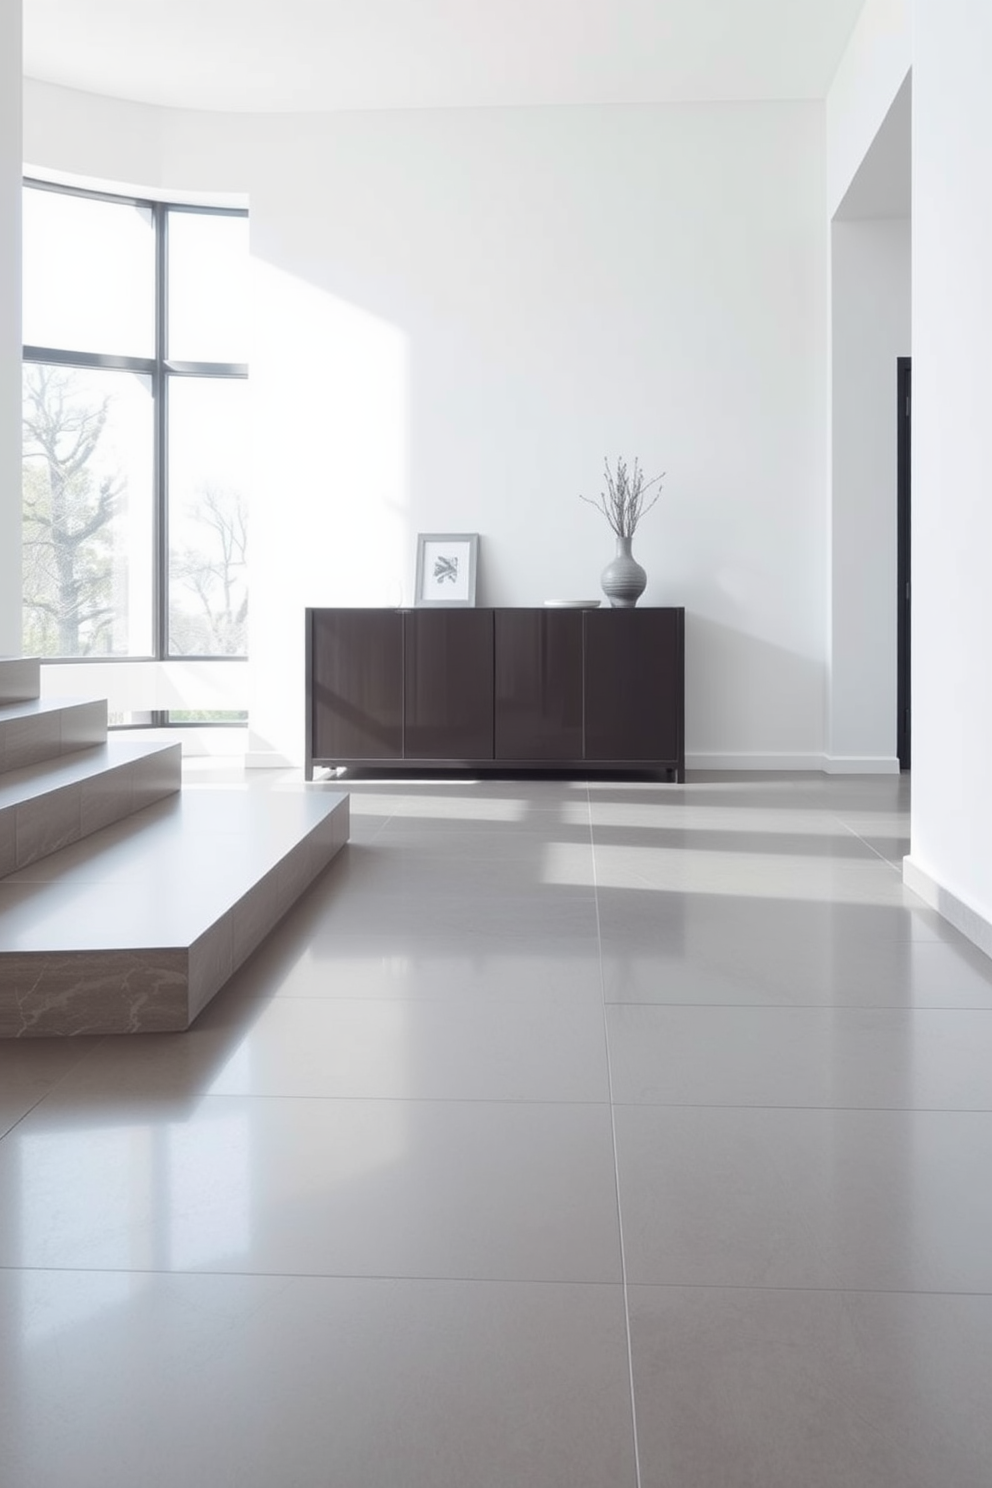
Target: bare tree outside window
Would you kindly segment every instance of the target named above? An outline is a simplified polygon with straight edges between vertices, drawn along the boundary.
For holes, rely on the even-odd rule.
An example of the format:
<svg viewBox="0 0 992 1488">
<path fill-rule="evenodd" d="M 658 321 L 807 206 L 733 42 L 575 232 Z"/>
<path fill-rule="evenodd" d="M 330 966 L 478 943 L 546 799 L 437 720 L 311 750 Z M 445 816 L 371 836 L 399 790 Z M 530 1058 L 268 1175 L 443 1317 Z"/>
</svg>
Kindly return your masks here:
<svg viewBox="0 0 992 1488">
<path fill-rule="evenodd" d="M 185 542 L 172 546 L 169 631 L 172 655 L 245 655 L 247 648 L 247 503 L 240 489 L 213 485 L 201 489 L 186 510 L 183 526 Z"/>
<path fill-rule="evenodd" d="M 170 656 L 245 656 L 247 652 L 248 572 L 248 465 L 247 382 L 243 379 L 188 376 L 173 379 L 169 388 L 168 611 Z"/>
<path fill-rule="evenodd" d="M 27 654 L 73 657 L 114 652 L 119 609 L 115 601 L 115 521 L 126 495 L 126 476 L 95 459 L 105 436 L 113 395 L 90 401 L 84 396 L 79 375 L 71 370 L 36 364 L 26 366 L 24 376 L 23 435 L 24 646 Z"/>
</svg>

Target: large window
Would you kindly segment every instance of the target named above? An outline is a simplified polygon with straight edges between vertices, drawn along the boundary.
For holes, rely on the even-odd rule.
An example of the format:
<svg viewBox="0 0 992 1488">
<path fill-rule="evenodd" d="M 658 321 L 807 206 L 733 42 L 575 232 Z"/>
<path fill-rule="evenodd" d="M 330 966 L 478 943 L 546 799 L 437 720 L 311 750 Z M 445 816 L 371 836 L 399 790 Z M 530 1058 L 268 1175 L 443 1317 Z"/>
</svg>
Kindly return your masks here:
<svg viewBox="0 0 992 1488">
<path fill-rule="evenodd" d="M 210 210 L 111 197 L 26 182 L 24 191 L 23 574 L 23 644 L 25 653 L 51 658 L 243 657 L 247 653 L 246 307 L 247 219 L 245 212 Z"/>
</svg>

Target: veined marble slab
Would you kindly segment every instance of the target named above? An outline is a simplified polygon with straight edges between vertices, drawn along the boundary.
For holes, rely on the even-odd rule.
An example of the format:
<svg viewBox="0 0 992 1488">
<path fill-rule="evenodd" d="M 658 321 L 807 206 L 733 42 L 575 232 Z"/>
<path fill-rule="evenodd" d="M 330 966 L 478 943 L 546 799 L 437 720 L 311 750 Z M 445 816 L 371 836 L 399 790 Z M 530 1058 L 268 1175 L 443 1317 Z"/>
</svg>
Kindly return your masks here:
<svg viewBox="0 0 992 1488">
<path fill-rule="evenodd" d="M 256 792 L 197 789 L 174 795 L 0 881 L 0 1038 L 184 1030 L 349 839 L 348 795 L 302 786 L 299 791 Z"/>
</svg>

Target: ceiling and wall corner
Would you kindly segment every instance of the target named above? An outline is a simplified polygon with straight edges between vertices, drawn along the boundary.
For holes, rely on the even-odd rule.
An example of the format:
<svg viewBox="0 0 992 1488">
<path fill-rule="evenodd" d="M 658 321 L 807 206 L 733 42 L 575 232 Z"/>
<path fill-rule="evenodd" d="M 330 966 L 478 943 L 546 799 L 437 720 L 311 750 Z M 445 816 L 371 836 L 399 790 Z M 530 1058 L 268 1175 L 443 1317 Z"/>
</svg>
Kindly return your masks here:
<svg viewBox="0 0 992 1488">
<path fill-rule="evenodd" d="M 367 0 L 361 7 L 344 0 L 168 0 L 168 4 L 135 5 L 134 0 L 24 0 L 24 71 L 26 76 L 100 95 L 173 108 L 221 112 L 314 113 L 341 110 L 824 99 L 864 0 L 609 0 L 416 0 Z"/>
</svg>

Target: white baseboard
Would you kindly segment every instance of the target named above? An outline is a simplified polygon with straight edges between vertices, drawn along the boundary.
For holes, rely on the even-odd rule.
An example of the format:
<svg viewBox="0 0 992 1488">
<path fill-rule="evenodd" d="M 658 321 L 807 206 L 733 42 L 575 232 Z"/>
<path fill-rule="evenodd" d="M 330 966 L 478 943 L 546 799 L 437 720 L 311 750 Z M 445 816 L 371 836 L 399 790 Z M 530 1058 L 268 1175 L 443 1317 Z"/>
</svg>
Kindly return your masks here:
<svg viewBox="0 0 992 1488">
<path fill-rule="evenodd" d="M 887 775 L 900 773 L 900 766 L 898 758 L 881 756 L 832 756 L 828 754 L 824 756 L 823 770 L 829 774 L 856 774 Z"/>
<path fill-rule="evenodd" d="M 687 769 L 710 771 L 799 772 L 837 774 L 898 774 L 900 769 L 898 759 L 894 757 L 856 756 L 833 756 L 821 753 L 790 754 L 784 753 L 715 753 L 687 753 L 686 758 Z"/>
<path fill-rule="evenodd" d="M 803 754 L 753 753 L 686 753 L 686 769 L 710 771 L 742 771 L 767 772 L 772 771 L 795 772 L 822 772 L 824 767 L 822 754 L 816 753 Z"/>
<path fill-rule="evenodd" d="M 992 957 L 992 923 L 986 918 L 934 879 L 908 856 L 903 859 L 903 883 L 988 956 Z"/>
</svg>

